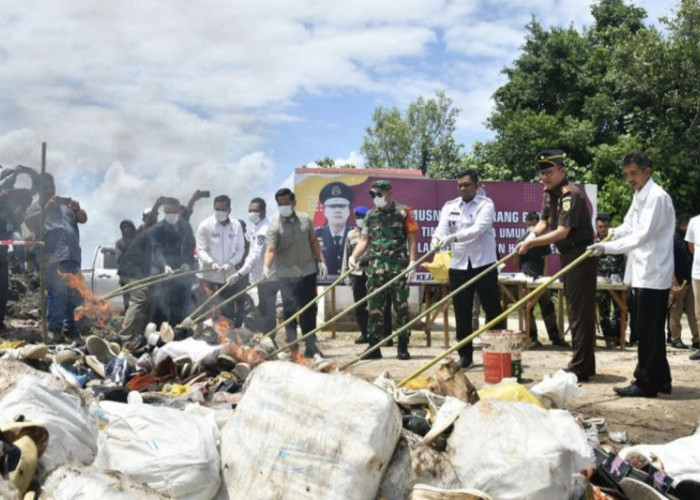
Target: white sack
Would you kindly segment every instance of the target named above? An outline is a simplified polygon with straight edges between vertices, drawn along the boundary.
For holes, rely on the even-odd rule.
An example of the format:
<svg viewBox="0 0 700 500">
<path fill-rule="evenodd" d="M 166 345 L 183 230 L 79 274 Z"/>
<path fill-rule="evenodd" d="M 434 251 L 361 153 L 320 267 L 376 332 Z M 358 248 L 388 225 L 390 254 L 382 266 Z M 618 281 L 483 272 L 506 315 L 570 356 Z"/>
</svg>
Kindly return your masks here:
<svg viewBox="0 0 700 500">
<path fill-rule="evenodd" d="M 99 433 L 98 450 L 94 465 L 103 470 L 118 470 L 137 482 L 143 482 L 159 492 L 172 497 L 187 499 L 211 499 L 220 486 L 220 461 L 217 445 L 220 436 L 213 414 L 196 411 L 188 412 L 165 407 L 157 407 L 149 405 L 134 405 L 105 401 L 100 403 L 108 422 L 105 428 Z"/>
<path fill-rule="evenodd" d="M 481 490 L 498 499 L 556 499 L 567 498 L 573 486 L 573 475 L 592 464 L 592 451 L 587 442 L 583 431 L 568 412 L 561 410 L 544 410 L 527 403 L 515 402 L 481 401 L 462 412 L 455 423 L 453 432 L 448 439 L 447 453 L 464 486 Z"/>
<path fill-rule="evenodd" d="M 54 379 L 24 374 L 0 399 L 0 423 L 10 421 L 18 415 L 23 415 L 25 420 L 39 423 L 45 426 L 49 434 L 48 448 L 39 461 L 44 470 L 49 471 L 69 462 L 77 462 L 87 465 L 93 463 L 97 450 L 97 425 L 87 406 L 78 394 L 77 390 L 67 390 L 64 382 Z"/>
<path fill-rule="evenodd" d="M 69 500 L 94 498 L 98 499 L 121 500 L 129 500 L 137 498 L 141 500 L 159 500 L 167 498 L 144 484 L 137 483 L 120 473 L 115 471 L 103 472 L 92 466 L 87 467 L 72 465 L 66 465 L 57 469 L 50 475 L 42 486 L 42 496 L 54 500 Z"/>
<path fill-rule="evenodd" d="M 259 498 L 374 499 L 382 476 L 389 463 L 401 432 L 401 417 L 391 397 L 376 387 L 350 375 L 318 373 L 299 365 L 285 362 L 266 362 L 256 368 L 248 379 L 246 391 L 234 415 L 222 431 L 222 457 L 223 473 L 230 499 Z"/>
</svg>

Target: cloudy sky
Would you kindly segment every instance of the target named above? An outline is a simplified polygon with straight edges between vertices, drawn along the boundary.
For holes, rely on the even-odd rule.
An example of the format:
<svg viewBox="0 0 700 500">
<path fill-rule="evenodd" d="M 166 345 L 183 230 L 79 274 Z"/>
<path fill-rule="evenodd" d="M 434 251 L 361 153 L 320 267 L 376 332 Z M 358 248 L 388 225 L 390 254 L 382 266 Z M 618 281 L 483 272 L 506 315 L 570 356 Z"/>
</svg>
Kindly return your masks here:
<svg viewBox="0 0 700 500">
<path fill-rule="evenodd" d="M 229 194 L 234 201 L 234 216 L 244 217 L 251 196 L 269 196 L 297 167 L 327 155 L 340 161 L 364 165 L 358 149 L 375 105 L 404 107 L 420 95 L 430 96 L 442 88 L 462 108 L 457 138 L 467 145 L 491 137 L 483 124 L 491 109 L 491 94 L 505 81 L 499 71 L 517 56 L 526 25 L 533 15 L 544 25 L 585 27 L 593 22 L 587 0 L 262 0 L 257 2 L 226 0 L 123 0 L 116 2 L 88 0 L 40 0 L 31 2 L 7 1 L 0 5 L 0 164 L 40 166 L 41 141 L 48 143 L 48 171 L 55 175 L 59 194 L 77 198 L 88 212 L 90 221 L 82 230 L 84 265 L 98 243 L 111 244 L 118 236 L 118 222 L 123 218 L 139 219 L 141 211 L 160 195 L 173 195 L 185 202 L 196 188 Z M 634 3 L 647 9 L 650 24 L 673 11 L 676 0 L 638 0 Z M 209 214 L 210 203 L 200 201 L 194 223 Z"/>
</svg>

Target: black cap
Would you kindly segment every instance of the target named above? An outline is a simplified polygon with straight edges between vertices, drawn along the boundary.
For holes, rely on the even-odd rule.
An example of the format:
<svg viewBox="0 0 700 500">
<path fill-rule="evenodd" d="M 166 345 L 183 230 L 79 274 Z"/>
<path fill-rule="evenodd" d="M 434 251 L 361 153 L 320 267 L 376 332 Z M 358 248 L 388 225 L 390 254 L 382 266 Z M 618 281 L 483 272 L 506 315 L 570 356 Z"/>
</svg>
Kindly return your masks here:
<svg viewBox="0 0 700 500">
<path fill-rule="evenodd" d="M 549 168 L 553 166 L 565 167 L 564 159 L 567 157 L 565 152 L 559 149 L 547 149 L 549 150 L 544 150 L 537 154 L 536 158 L 536 162 L 539 169 L 542 170 Z"/>
<path fill-rule="evenodd" d="M 320 202 L 325 203 L 327 199 L 336 198 L 342 198 L 346 200 L 350 203 L 354 200 L 354 194 L 350 187 L 341 182 L 331 182 L 322 188 L 319 195 Z"/>
</svg>

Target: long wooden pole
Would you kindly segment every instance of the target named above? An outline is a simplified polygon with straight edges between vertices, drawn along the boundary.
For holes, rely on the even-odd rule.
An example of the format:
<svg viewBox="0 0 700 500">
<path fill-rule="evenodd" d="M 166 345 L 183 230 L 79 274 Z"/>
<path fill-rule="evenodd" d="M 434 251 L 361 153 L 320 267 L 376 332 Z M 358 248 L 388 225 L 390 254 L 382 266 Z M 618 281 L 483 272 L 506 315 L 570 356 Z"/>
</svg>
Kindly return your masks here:
<svg viewBox="0 0 700 500">
<path fill-rule="evenodd" d="M 432 312 L 459 293 L 470 286 L 474 285 L 478 281 L 501 265 L 517 255 L 517 251 L 512 253 L 491 265 L 475 276 L 452 291 L 430 307 L 415 317 L 390 335 L 382 339 L 380 342 L 364 351 L 356 358 L 342 366 L 339 370 L 342 371 L 358 362 L 390 341 L 419 321 L 419 320 Z"/>
<path fill-rule="evenodd" d="M 542 283 L 532 291 L 515 303 L 500 315 L 488 322 L 482 327 L 443 352 L 399 382 L 396 387 L 401 387 L 439 362 L 447 356 L 467 344 L 487 330 L 491 328 L 508 316 L 511 312 L 515 311 L 520 307 L 549 286 L 550 284 L 563 275 L 591 256 L 592 250 L 587 250 L 568 265 L 563 268 Z"/>
<path fill-rule="evenodd" d="M 39 198 L 40 212 L 39 233 L 38 237 L 39 243 L 39 253 L 40 299 L 41 331 L 43 343 L 48 343 L 47 319 L 47 306 L 46 301 L 47 297 L 46 282 L 48 267 L 46 259 L 45 238 L 45 219 L 44 206 L 48 200 L 43 200 L 45 182 L 44 178 L 46 173 L 46 156 L 47 146 L 46 142 L 42 142 L 41 163 L 41 176 L 39 182 Z"/>
<path fill-rule="evenodd" d="M 326 322 L 303 335 L 291 341 L 286 345 L 277 349 L 268 355 L 265 359 L 269 359 L 286 349 L 306 339 L 336 321 L 343 316 L 355 309 L 383 291 L 419 266 L 425 260 L 440 248 L 436 247 L 429 251 L 390 280 L 349 307 L 340 312 Z"/>
</svg>

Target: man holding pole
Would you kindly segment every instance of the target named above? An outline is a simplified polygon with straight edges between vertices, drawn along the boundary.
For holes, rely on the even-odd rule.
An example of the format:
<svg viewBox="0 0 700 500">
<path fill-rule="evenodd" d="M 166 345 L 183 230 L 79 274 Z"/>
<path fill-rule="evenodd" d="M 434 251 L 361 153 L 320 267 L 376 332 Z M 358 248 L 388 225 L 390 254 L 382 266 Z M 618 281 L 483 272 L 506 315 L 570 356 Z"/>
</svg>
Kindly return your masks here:
<svg viewBox="0 0 700 500">
<path fill-rule="evenodd" d="M 541 151 L 536 158 L 540 178 L 545 188 L 540 220 L 528 237 L 516 246 L 517 253 L 524 255 L 533 247 L 555 244 L 561 255 L 562 266 L 568 265 L 585 252 L 587 247 L 593 243 L 594 233 L 589 210 L 584 197 L 577 187 L 569 183 L 566 172 L 564 151 L 557 149 Z M 586 381 L 596 373 L 595 358 L 595 303 L 597 259 L 592 258 L 586 259 L 563 276 L 564 292 L 567 302 L 567 312 L 572 334 L 573 355 L 566 370 L 575 374 L 580 382 Z"/>
<path fill-rule="evenodd" d="M 392 200 L 392 184 L 386 180 L 377 180 L 371 185 L 370 194 L 376 207 L 366 215 L 361 240 L 355 248 L 349 260 L 349 267 L 353 267 L 368 248 L 370 266 L 367 272 L 367 292 L 370 294 L 400 274 L 417 259 L 417 250 L 416 235 L 418 231 L 418 224 L 413 218 L 411 208 Z M 398 329 L 408 322 L 409 276 L 405 276 L 393 285 L 369 299 L 369 312 L 368 335 L 370 348 L 381 342 L 384 329 L 384 312 L 387 300 L 391 299 L 396 317 L 394 326 Z M 409 333 L 405 331 L 399 335 L 397 359 L 407 360 L 411 357 L 408 351 Z M 376 349 L 367 355 L 364 359 L 378 359 L 382 357 L 380 349 Z"/>
<path fill-rule="evenodd" d="M 638 345 L 638 362 L 634 372 L 635 380 L 627 387 L 617 387 L 613 390 L 622 397 L 655 397 L 658 392 L 671 394 L 671 379 L 670 368 L 667 360 L 664 334 L 669 294 L 674 272 L 673 247 L 675 219 L 675 213 L 671 197 L 651 178 L 651 161 L 644 152 L 634 151 L 625 156 L 622 161 L 625 179 L 635 190 L 633 201 L 621 225 L 611 230 L 614 241 L 597 243 L 590 247 L 595 255 L 628 253 L 624 281 L 633 288 L 637 315 L 636 334 Z"/>
<path fill-rule="evenodd" d="M 308 215 L 294 211 L 296 202 L 294 193 L 287 188 L 283 188 L 274 193 L 280 215 L 272 220 L 268 228 L 266 250 L 262 277 L 268 279 L 273 276 L 272 265 L 276 262 L 278 279 L 282 297 L 285 320 L 291 317 L 301 308 L 316 298 L 317 267 L 319 278 L 323 280 L 329 273 L 311 221 Z M 317 309 L 314 305 L 300 315 L 299 322 L 304 335 L 315 329 Z M 310 358 L 320 352 L 316 344 L 315 334 L 307 338 L 304 356 Z M 285 327 L 287 343 L 297 338 L 297 320 L 291 322 Z M 299 345 L 295 344 L 291 349 L 296 352 Z"/>
<path fill-rule="evenodd" d="M 460 196 L 445 203 L 442 209 L 438 225 L 433 235 L 432 244 L 442 247 L 452 244 L 452 258 L 449 270 L 450 289 L 454 290 L 473 278 L 497 261 L 495 234 L 493 227 L 495 216 L 495 208 L 491 199 L 478 193 L 478 176 L 475 170 L 467 169 L 457 174 L 457 184 Z M 498 280 L 498 272 L 495 268 L 474 284 L 453 297 L 456 325 L 456 337 L 459 341 L 472 334 L 472 311 L 475 292 L 477 291 L 486 314 L 487 322 L 502 313 Z M 464 369 L 469 367 L 473 362 L 473 344 L 470 342 L 459 349 L 459 366 Z M 505 329 L 505 320 L 495 327 Z"/>
</svg>

